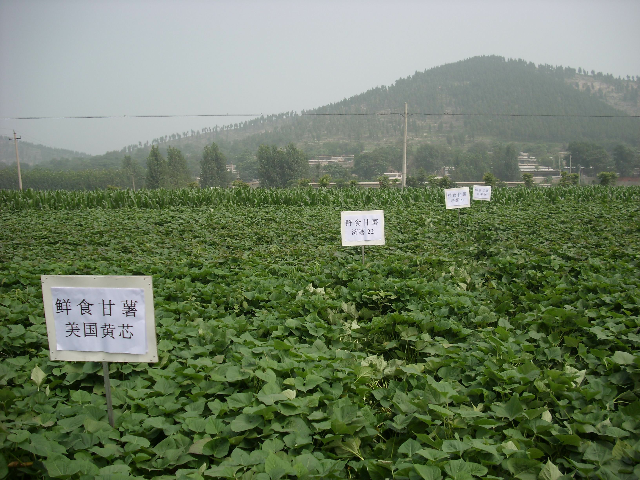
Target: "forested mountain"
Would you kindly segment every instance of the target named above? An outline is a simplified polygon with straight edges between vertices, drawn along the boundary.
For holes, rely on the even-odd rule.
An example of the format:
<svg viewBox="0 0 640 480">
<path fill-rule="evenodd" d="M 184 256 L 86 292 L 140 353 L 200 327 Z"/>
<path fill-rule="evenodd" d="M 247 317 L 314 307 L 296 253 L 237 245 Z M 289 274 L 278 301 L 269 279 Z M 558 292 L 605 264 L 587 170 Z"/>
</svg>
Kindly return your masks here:
<svg viewBox="0 0 640 480">
<path fill-rule="evenodd" d="M 89 158 L 88 154 L 80 152 L 50 147 L 38 144 L 34 144 L 20 139 L 18 142 L 18 151 L 21 164 L 30 165 L 34 165 L 49 161 L 53 159 L 68 158 Z M 5 136 L 0 136 L 0 164 L 10 164 L 15 162 L 15 145 L 13 137 Z"/>
<path fill-rule="evenodd" d="M 166 156 L 169 146 L 181 150 L 193 178 L 198 175 L 205 146 L 216 143 L 229 162 L 237 165 L 243 179 L 258 178 L 256 154 L 260 145 L 285 146 L 291 142 L 309 155 L 361 154 L 385 148 L 386 167 L 397 167 L 398 146 L 403 137 L 404 121 L 403 114 L 404 102 L 408 103 L 408 130 L 410 163 L 416 160 L 421 145 L 429 144 L 441 148 L 439 155 L 457 165 L 452 159 L 467 156 L 466 164 L 475 164 L 480 152 L 494 150 L 493 145 L 509 143 L 539 151 L 549 159 L 573 142 L 596 142 L 611 152 L 616 145 L 626 145 L 634 149 L 640 147 L 640 105 L 638 99 L 639 77 L 615 78 L 611 75 L 567 67 L 535 64 L 496 56 L 481 56 L 426 70 L 396 81 L 393 85 L 377 87 L 358 95 L 313 110 L 265 116 L 229 125 L 166 135 L 147 142 L 127 146 L 120 151 L 84 159 L 70 159 L 79 155 L 61 151 L 57 159 L 44 162 L 42 166 L 56 170 L 119 169 L 124 156 L 129 154 L 138 165 L 144 166 L 152 146 L 158 146 L 160 155 Z"/>
<path fill-rule="evenodd" d="M 362 94 L 307 113 L 347 113 L 400 112 L 404 102 L 408 102 L 413 134 L 428 133 L 429 127 L 441 121 L 468 136 L 483 135 L 507 141 L 567 142 L 571 139 L 586 139 L 590 141 L 620 141 L 635 143 L 639 140 L 638 122 L 625 119 L 588 118 L 591 116 L 620 115 L 625 113 L 608 105 L 602 96 L 590 91 L 576 89 L 571 83 L 577 73 L 574 69 L 544 65 L 537 66 L 522 60 L 506 60 L 500 57 L 476 57 L 467 60 L 431 69 L 397 81 L 391 87 L 379 87 Z M 310 120 L 310 131 L 315 135 L 345 131 L 362 138 L 374 138 L 397 132 L 383 127 L 386 117 L 360 119 L 349 129 L 349 123 L 355 123 L 348 117 L 327 117 Z M 638 82 L 623 82 L 632 93 L 628 96 L 630 104 L 633 99 L 637 105 Z M 453 114 L 452 116 L 438 116 L 442 112 Z"/>
<path fill-rule="evenodd" d="M 179 148 L 201 150 L 207 144 L 215 140 L 231 159 L 243 152 L 255 152 L 260 144 L 284 145 L 293 142 L 311 154 L 353 153 L 356 149 L 396 143 L 401 137 L 403 129 L 402 111 L 405 101 L 409 106 L 409 141 L 419 145 L 426 140 L 459 143 L 473 142 L 478 136 L 492 141 L 557 143 L 564 144 L 580 140 L 607 144 L 624 143 L 634 146 L 640 145 L 640 121 L 632 118 L 606 118 L 637 113 L 640 109 L 638 101 L 639 79 L 619 79 L 600 73 L 587 74 L 572 68 L 538 65 L 522 60 L 506 60 L 500 56 L 474 58 L 430 69 L 396 81 L 394 85 L 374 88 L 362 94 L 312 110 L 271 115 L 222 127 L 189 132 L 154 139 L 151 143 L 175 145 Z M 127 149 L 132 153 L 137 149 L 132 146 Z"/>
</svg>

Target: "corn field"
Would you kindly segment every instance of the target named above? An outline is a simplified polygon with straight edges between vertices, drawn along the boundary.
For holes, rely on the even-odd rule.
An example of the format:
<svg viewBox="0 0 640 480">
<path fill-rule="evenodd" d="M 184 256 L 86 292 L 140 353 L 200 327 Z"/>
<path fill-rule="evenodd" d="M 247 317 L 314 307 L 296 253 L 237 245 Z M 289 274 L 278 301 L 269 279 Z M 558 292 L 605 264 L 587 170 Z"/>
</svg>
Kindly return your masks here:
<svg viewBox="0 0 640 480">
<path fill-rule="evenodd" d="M 310 188 L 288 189 L 257 189 L 235 188 L 230 189 L 213 188 L 209 189 L 171 189 L 146 190 L 44 191 L 28 190 L 22 191 L 0 190 L 0 209 L 14 211 L 34 209 L 41 210 L 70 210 L 92 208 L 114 209 L 129 208 L 161 209 L 169 207 L 238 206 L 333 206 L 337 208 L 350 208 L 374 206 L 425 204 L 444 205 L 444 193 L 442 189 L 434 188 L 382 189 L 316 189 Z M 507 188 L 493 189 L 491 204 L 498 205 L 556 203 L 570 200 L 574 202 L 604 202 L 613 200 L 633 202 L 640 202 L 640 187 L 616 187 L 582 186 L 578 187 L 520 188 Z"/>
</svg>

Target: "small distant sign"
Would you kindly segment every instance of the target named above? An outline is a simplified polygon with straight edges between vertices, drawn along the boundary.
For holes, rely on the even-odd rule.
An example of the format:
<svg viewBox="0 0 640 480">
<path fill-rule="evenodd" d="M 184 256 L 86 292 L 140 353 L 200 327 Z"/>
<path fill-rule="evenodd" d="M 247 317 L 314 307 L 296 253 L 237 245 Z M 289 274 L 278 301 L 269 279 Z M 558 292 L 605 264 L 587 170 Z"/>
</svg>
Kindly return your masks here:
<svg viewBox="0 0 640 480">
<path fill-rule="evenodd" d="M 491 201 L 491 186 L 477 185 L 473 185 L 473 200 L 478 200 Z"/>
<path fill-rule="evenodd" d="M 470 196 L 468 187 L 463 187 L 459 188 L 445 189 L 445 197 L 446 209 L 453 209 L 470 207 Z"/>
<path fill-rule="evenodd" d="M 370 245 L 385 245 L 384 226 L 384 210 L 374 210 L 372 211 L 345 211 L 341 212 L 341 223 L 342 245 L 345 246 Z"/>
<path fill-rule="evenodd" d="M 42 276 L 41 281 L 51 360 L 84 361 L 136 362 L 154 362 L 158 360 L 156 343 L 153 299 L 152 278 L 143 276 Z"/>
</svg>

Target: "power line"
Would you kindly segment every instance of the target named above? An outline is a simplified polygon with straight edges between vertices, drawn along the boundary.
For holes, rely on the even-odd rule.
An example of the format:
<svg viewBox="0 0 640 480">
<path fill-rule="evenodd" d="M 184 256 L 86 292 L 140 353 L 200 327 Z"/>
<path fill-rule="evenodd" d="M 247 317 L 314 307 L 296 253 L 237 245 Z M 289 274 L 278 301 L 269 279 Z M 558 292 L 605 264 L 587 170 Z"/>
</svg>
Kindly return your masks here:
<svg viewBox="0 0 640 480">
<path fill-rule="evenodd" d="M 495 113 L 453 113 L 449 112 L 429 113 L 420 113 L 408 113 L 407 116 L 483 116 L 506 117 L 545 117 L 568 118 L 640 118 L 640 115 L 598 115 L 576 114 L 517 114 Z M 398 112 L 384 112 L 380 113 L 303 113 L 302 116 L 376 116 L 391 115 L 404 116 L 404 113 Z"/>
<path fill-rule="evenodd" d="M 0 120 L 56 120 L 77 119 L 81 120 L 94 119 L 114 119 L 137 118 L 192 118 L 215 117 L 251 117 L 255 118 L 265 116 L 262 114 L 202 114 L 182 115 L 166 114 L 164 115 L 103 115 L 81 116 L 40 116 L 18 117 L 0 117 Z M 555 118 L 620 118 L 624 119 L 635 118 L 640 118 L 640 115 L 606 115 L 584 114 L 524 114 L 502 113 L 468 113 L 438 112 L 415 112 L 406 114 L 409 116 L 475 116 L 480 117 L 484 116 L 499 117 L 532 117 Z M 304 116 L 405 116 L 403 112 L 378 112 L 374 113 L 302 113 L 296 115 Z"/>
<path fill-rule="evenodd" d="M 202 114 L 182 115 L 168 114 L 166 115 L 99 115 L 77 116 L 38 116 L 16 117 L 0 117 L 1 120 L 50 120 L 73 119 L 113 119 L 136 118 L 165 118 L 208 117 L 258 117 L 263 114 Z"/>
</svg>

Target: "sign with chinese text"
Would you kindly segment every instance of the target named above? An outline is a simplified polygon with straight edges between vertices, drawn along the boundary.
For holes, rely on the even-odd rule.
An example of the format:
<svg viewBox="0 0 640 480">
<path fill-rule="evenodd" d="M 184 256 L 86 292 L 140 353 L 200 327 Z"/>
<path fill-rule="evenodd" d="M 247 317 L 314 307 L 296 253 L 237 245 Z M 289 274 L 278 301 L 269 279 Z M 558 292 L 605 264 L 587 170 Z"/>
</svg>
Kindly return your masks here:
<svg viewBox="0 0 640 480">
<path fill-rule="evenodd" d="M 43 297 L 51 360 L 69 360 L 131 362 L 157 362 L 157 354 L 151 277 L 107 276 L 42 276 Z"/>
<path fill-rule="evenodd" d="M 475 185 L 473 187 L 473 200 L 478 200 L 491 201 L 491 186 Z"/>
<path fill-rule="evenodd" d="M 345 211 L 341 212 L 341 224 L 342 246 L 371 245 L 385 245 L 384 228 L 384 211 L 380 210 L 374 210 L 372 211 Z"/>
<path fill-rule="evenodd" d="M 446 209 L 453 209 L 470 207 L 470 193 L 468 187 L 463 187 L 459 188 L 444 189 L 445 197 Z"/>
</svg>

